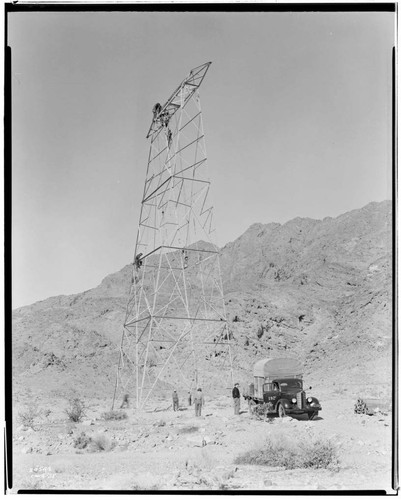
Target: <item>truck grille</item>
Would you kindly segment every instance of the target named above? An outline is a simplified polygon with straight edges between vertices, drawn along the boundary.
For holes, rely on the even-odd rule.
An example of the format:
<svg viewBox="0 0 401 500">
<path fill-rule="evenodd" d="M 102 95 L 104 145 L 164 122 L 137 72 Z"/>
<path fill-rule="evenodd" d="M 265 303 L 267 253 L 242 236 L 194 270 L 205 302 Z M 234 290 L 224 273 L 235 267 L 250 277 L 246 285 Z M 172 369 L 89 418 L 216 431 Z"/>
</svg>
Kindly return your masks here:
<svg viewBox="0 0 401 500">
<path fill-rule="evenodd" d="M 306 398 L 305 393 L 304 391 L 299 391 L 296 396 L 297 402 L 297 407 L 301 409 L 305 407 L 305 402 Z"/>
</svg>

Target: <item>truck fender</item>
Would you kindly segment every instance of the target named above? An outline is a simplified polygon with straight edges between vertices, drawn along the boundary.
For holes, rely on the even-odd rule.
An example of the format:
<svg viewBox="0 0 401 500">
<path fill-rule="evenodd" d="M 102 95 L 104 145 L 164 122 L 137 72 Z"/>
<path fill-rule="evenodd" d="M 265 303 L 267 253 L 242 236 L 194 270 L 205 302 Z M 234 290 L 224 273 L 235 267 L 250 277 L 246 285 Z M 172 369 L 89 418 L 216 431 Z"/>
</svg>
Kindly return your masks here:
<svg viewBox="0 0 401 500">
<path fill-rule="evenodd" d="M 278 408 L 279 404 L 283 404 L 282 405 L 285 409 L 285 404 L 283 403 L 288 403 L 288 401 L 283 399 L 279 399 L 276 403 L 275 407 L 275 411 L 276 413 L 278 412 Z"/>
</svg>

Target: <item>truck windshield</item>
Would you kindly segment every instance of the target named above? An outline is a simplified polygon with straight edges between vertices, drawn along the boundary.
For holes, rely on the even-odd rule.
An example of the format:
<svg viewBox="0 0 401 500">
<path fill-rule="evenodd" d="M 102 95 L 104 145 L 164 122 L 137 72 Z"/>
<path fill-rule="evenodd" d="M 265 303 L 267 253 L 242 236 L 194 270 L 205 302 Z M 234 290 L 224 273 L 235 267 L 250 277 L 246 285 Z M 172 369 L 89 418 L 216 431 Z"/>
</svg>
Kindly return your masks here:
<svg viewBox="0 0 401 500">
<path fill-rule="evenodd" d="M 280 383 L 280 387 L 282 392 L 286 392 L 291 391 L 295 389 L 302 389 L 302 382 L 299 380 L 287 380 L 289 381 L 281 382 Z"/>
</svg>

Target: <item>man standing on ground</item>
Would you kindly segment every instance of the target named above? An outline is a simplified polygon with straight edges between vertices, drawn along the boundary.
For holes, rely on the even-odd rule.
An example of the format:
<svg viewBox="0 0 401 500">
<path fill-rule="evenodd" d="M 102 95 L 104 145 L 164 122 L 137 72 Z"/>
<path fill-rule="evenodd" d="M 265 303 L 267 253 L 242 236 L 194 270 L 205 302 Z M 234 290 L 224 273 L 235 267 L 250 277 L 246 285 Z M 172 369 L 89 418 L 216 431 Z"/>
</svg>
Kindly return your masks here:
<svg viewBox="0 0 401 500">
<path fill-rule="evenodd" d="M 122 403 L 120 407 L 120 409 L 124 408 L 126 408 L 124 407 L 129 408 L 129 394 L 124 394 Z"/>
<path fill-rule="evenodd" d="M 202 405 L 203 407 L 205 403 L 203 394 L 201 388 L 198 388 L 197 393 L 196 393 L 194 398 L 195 410 L 195 416 L 201 416 Z"/>
<path fill-rule="evenodd" d="M 179 400 L 178 395 L 176 391 L 177 390 L 174 390 L 172 395 L 173 403 L 173 409 L 174 411 L 178 411 L 179 407 Z"/>
<path fill-rule="evenodd" d="M 192 396 L 191 391 L 188 391 L 188 406 L 191 406 L 192 404 Z"/>
<path fill-rule="evenodd" d="M 240 398 L 239 383 L 236 383 L 232 391 L 232 395 L 234 403 L 234 413 L 235 415 L 239 415 L 240 413 Z"/>
</svg>

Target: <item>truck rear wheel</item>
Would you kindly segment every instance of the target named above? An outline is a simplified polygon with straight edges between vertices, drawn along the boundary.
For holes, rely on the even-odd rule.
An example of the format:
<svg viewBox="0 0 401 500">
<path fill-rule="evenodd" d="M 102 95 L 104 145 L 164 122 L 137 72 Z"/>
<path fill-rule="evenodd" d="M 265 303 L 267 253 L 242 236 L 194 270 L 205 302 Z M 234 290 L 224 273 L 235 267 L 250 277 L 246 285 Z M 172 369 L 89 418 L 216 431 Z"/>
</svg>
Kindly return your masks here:
<svg viewBox="0 0 401 500">
<path fill-rule="evenodd" d="M 286 416 L 286 412 L 284 406 L 280 403 L 279 403 L 277 411 L 280 418 L 284 418 Z"/>
</svg>

